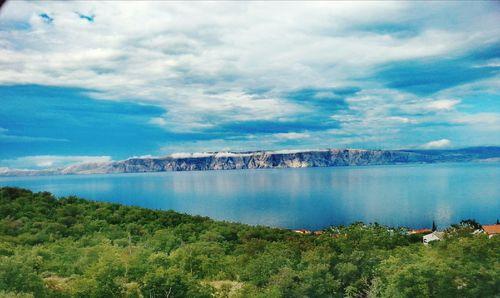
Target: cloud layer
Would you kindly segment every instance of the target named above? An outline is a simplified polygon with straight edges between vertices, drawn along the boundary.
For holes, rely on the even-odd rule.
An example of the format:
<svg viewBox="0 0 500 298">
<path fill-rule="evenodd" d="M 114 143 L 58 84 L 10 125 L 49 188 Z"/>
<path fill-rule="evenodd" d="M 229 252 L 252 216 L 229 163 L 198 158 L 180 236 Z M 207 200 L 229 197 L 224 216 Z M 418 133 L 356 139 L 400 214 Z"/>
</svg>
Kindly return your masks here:
<svg viewBox="0 0 500 298">
<path fill-rule="evenodd" d="M 39 156 L 30 156 L 18 158 L 11 160 L 2 160 L 3 165 L 10 168 L 32 169 L 51 168 L 60 168 L 65 166 L 78 164 L 89 163 L 96 163 L 109 162 L 112 160 L 110 156 L 64 156 L 44 155 Z"/>
<path fill-rule="evenodd" d="M 451 145 L 451 141 L 447 139 L 441 139 L 439 140 L 431 141 L 422 145 L 422 148 L 427 149 L 436 149 L 449 147 Z"/>
<path fill-rule="evenodd" d="M 419 147 L 430 139 L 448 139 L 456 146 L 500 144 L 500 134 L 491 135 L 499 130 L 500 6 L 494 2 L 455 3 L 383 2 L 328 2 L 224 3 L 202 2 L 191 3 L 169 2 L 33 2 L 11 1 L 0 11 L 0 84 L 6 86 L 25 84 L 79 89 L 79 99 L 134 103 L 139 108 L 144 105 L 160 108 L 162 113 L 145 113 L 149 118 L 143 120 L 144 127 L 164 131 L 157 139 L 163 141 L 149 150 L 130 150 L 130 155 L 179 151 L 190 151 L 333 147 L 398 148 Z M 15 124 L 4 121 L 0 126 L 16 132 Z M 67 139 L 48 133 L 38 138 Z M 36 135 L 36 131 L 17 130 L 24 135 Z M 0 130 L 0 141 L 11 134 Z M 100 154 L 117 155 L 110 150 Z"/>
</svg>

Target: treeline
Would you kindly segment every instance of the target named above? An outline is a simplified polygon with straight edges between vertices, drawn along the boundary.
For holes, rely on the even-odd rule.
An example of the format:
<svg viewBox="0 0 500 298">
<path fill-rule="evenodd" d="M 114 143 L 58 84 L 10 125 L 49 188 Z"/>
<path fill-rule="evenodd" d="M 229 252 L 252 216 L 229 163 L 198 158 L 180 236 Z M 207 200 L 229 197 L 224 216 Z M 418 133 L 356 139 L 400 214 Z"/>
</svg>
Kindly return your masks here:
<svg viewBox="0 0 500 298">
<path fill-rule="evenodd" d="M 447 239 L 424 246 L 419 235 L 408 235 L 404 229 L 392 229 L 379 225 L 354 224 L 349 226 L 332 228 L 319 235 L 302 235 L 286 230 L 215 221 L 208 218 L 107 203 L 94 202 L 72 197 L 57 199 L 48 192 L 33 193 L 23 189 L 5 187 L 0 189 L 0 297 L 498 297 L 500 290 L 500 236 L 489 239 L 484 235 L 471 235 L 473 227 L 465 223 L 455 226 Z"/>
</svg>

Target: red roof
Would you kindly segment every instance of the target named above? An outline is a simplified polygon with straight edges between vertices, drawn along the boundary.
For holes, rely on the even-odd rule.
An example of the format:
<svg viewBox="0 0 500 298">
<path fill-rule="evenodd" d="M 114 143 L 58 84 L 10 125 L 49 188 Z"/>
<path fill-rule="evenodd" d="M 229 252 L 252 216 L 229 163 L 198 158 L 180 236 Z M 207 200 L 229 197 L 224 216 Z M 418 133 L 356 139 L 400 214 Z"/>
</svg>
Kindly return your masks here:
<svg viewBox="0 0 500 298">
<path fill-rule="evenodd" d="M 485 232 L 490 235 L 495 234 L 500 234 L 500 224 L 495 224 L 497 225 L 483 225 L 482 227 Z"/>
</svg>

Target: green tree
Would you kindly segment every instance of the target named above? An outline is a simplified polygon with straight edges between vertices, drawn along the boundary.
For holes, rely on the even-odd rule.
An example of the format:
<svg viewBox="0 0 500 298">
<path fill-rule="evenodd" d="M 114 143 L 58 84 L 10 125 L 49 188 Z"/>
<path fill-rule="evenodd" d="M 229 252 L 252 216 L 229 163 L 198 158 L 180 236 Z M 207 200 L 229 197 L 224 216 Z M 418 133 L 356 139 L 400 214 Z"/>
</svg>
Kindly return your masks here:
<svg viewBox="0 0 500 298">
<path fill-rule="evenodd" d="M 4 291 L 18 293 L 31 293 L 36 297 L 45 297 L 47 294 L 47 290 L 44 285 L 42 278 L 37 273 L 37 266 L 33 260 L 17 257 L 19 256 L 0 256 L 0 289 Z"/>
<path fill-rule="evenodd" d="M 145 275 L 142 288 L 142 292 L 145 297 L 166 297 L 164 298 L 173 297 L 191 297 L 195 298 L 200 297 L 211 297 L 211 292 L 209 288 L 201 286 L 194 278 L 178 269 L 174 268 L 158 268 Z"/>
</svg>

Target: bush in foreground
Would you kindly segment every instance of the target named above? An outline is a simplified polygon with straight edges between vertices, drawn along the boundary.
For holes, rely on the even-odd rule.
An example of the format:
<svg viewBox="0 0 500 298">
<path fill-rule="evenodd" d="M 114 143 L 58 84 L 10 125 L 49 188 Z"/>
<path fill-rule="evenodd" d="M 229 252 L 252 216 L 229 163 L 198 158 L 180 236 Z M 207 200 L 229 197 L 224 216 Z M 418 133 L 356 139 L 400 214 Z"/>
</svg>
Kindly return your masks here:
<svg viewBox="0 0 500 298">
<path fill-rule="evenodd" d="M 300 235 L 286 230 L 215 221 L 208 218 L 120 205 L 94 202 L 72 197 L 57 199 L 48 192 L 35 193 L 22 189 L 5 187 L 0 189 L 0 297 L 445 297 L 494 297 L 499 294 L 500 236 L 489 239 L 484 235 L 473 235 L 461 231 L 469 226 L 457 225 L 447 239 L 424 247 L 418 238 L 400 229 L 392 229 L 379 225 L 354 224 L 347 227 L 331 228 L 321 235 Z"/>
</svg>

